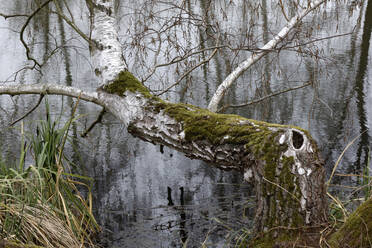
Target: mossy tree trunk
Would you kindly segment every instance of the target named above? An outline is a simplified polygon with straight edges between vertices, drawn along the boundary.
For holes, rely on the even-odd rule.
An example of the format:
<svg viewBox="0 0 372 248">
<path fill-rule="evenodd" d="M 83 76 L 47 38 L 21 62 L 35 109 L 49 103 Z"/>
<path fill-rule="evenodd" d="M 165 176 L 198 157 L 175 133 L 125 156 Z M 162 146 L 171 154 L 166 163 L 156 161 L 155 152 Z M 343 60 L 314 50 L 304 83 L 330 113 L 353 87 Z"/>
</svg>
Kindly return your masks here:
<svg viewBox="0 0 372 248">
<path fill-rule="evenodd" d="M 203 160 L 216 167 L 226 170 L 236 170 L 241 172 L 245 180 L 253 183 L 256 190 L 257 208 L 255 218 L 255 232 L 270 231 L 270 237 L 277 237 L 291 229 L 291 235 L 298 230 L 310 228 L 319 229 L 327 220 L 327 205 L 324 179 L 325 171 L 316 144 L 305 130 L 292 126 L 273 124 L 247 119 L 237 115 L 218 114 L 188 104 L 173 104 L 152 96 L 129 72 L 122 72 L 120 76 L 111 86 L 104 89 L 111 94 L 118 94 L 122 101 L 130 95 L 135 94 L 137 100 L 136 107 L 142 104 L 141 113 L 128 122 L 128 131 L 133 135 L 146 141 L 167 146 L 183 152 L 187 157 Z M 112 108 L 113 113 L 118 112 Z"/>
<path fill-rule="evenodd" d="M 372 199 L 369 199 L 360 206 L 349 216 L 347 220 L 338 231 L 331 235 L 328 241 L 329 247 L 346 248 L 352 247 L 359 248 L 368 248 L 372 247 Z"/>
</svg>

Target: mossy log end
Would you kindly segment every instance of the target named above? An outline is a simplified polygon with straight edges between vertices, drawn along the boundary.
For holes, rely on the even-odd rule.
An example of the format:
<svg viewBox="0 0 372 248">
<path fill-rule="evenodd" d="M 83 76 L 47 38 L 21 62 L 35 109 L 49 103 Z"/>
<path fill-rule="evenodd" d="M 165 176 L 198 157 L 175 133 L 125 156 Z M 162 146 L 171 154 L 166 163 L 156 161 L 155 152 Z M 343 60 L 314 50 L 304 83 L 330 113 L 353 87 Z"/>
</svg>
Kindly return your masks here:
<svg viewBox="0 0 372 248">
<path fill-rule="evenodd" d="M 292 233 L 299 228 L 319 226 L 327 221 L 327 204 L 325 199 L 324 170 L 322 161 L 319 157 L 317 146 L 306 130 L 294 126 L 273 124 L 249 119 L 237 115 L 217 114 L 192 105 L 177 103 L 169 103 L 151 95 L 149 91 L 131 74 L 126 71 L 121 73 L 113 83 L 104 87 L 103 91 L 118 98 L 114 102 L 110 102 L 106 96 L 107 109 L 128 124 L 128 131 L 135 136 L 152 143 L 165 145 L 180 151 L 190 158 L 203 160 L 221 169 L 240 171 L 246 180 L 254 183 L 257 196 L 257 207 L 255 219 L 255 228 L 257 232 L 269 231 L 271 238 L 277 237 L 283 230 L 278 227 L 290 228 Z"/>
<path fill-rule="evenodd" d="M 331 247 L 338 248 L 368 248 L 372 247 L 372 200 L 371 198 L 365 202 L 358 207 L 348 218 L 338 231 L 333 234 L 330 238 L 328 242 Z"/>
</svg>

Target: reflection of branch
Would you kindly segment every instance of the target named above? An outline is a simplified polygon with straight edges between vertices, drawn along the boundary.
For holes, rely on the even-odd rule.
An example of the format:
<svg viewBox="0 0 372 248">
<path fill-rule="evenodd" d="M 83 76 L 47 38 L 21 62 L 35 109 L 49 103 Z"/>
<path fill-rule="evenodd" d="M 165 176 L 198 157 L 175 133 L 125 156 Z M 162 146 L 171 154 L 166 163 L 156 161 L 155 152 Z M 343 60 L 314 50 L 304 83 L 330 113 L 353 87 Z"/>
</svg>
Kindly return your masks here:
<svg viewBox="0 0 372 248">
<path fill-rule="evenodd" d="M 88 129 L 85 130 L 84 133 L 81 134 L 81 137 L 86 137 L 89 132 L 94 128 L 94 126 L 102 121 L 102 118 L 103 116 L 106 112 L 105 108 L 103 108 L 96 120 L 90 125 Z"/>
<path fill-rule="evenodd" d="M 209 62 L 213 57 L 216 53 L 217 51 L 217 47 L 212 53 L 206 60 L 202 61 L 196 65 L 191 68 L 187 71 L 173 84 L 161 92 L 162 93 L 157 94 L 157 96 L 161 95 L 168 91 L 172 88 L 177 85 L 189 74 L 195 69 L 204 64 Z"/>
<path fill-rule="evenodd" d="M 182 56 L 177 56 L 168 62 L 166 63 L 156 65 L 151 71 L 150 74 L 145 77 L 146 78 L 141 81 L 143 82 L 147 81 L 155 72 L 157 68 L 168 66 L 173 64 L 178 63 L 194 55 L 205 52 L 206 51 L 214 49 L 226 48 L 230 48 L 232 50 L 238 50 L 237 48 L 233 48 L 229 46 L 225 45 L 221 45 L 219 46 L 215 46 L 207 48 L 202 49 Z"/>
<path fill-rule="evenodd" d="M 0 16 L 4 17 L 5 21 L 7 18 L 22 17 L 28 17 L 28 15 L 24 14 L 17 14 L 9 15 L 1 13 L 0 12 Z"/>
<path fill-rule="evenodd" d="M 30 54 L 31 52 L 27 44 L 24 39 L 23 35 L 26 28 L 30 22 L 33 17 L 43 8 L 49 4 L 52 0 L 48 0 L 44 3 L 38 8 L 29 16 L 28 17 L 26 21 L 22 27 L 20 34 L 20 38 L 21 42 L 22 43 L 26 50 L 26 55 L 28 60 L 30 60 L 34 62 L 34 65 L 33 67 L 34 69 L 36 65 L 40 67 L 42 66 L 37 62 L 37 60 L 33 58 Z"/>
<path fill-rule="evenodd" d="M 44 96 L 44 94 L 41 94 L 37 103 L 34 107 L 21 117 L 11 123 L 10 126 L 12 126 L 21 120 L 25 118 L 37 108 L 40 104 Z"/>
<path fill-rule="evenodd" d="M 10 115 L 7 110 L 6 110 L 0 106 L 0 110 L 3 111 L 9 118 Z"/>
<path fill-rule="evenodd" d="M 226 110 L 228 108 L 235 108 L 242 107 L 258 103 L 267 99 L 284 93 L 302 88 L 312 85 L 312 82 L 309 82 L 303 85 L 287 89 L 286 89 L 282 91 L 273 93 L 264 97 L 254 100 L 250 102 L 237 105 L 226 105 L 220 108 L 217 112 L 222 112 Z"/>
</svg>

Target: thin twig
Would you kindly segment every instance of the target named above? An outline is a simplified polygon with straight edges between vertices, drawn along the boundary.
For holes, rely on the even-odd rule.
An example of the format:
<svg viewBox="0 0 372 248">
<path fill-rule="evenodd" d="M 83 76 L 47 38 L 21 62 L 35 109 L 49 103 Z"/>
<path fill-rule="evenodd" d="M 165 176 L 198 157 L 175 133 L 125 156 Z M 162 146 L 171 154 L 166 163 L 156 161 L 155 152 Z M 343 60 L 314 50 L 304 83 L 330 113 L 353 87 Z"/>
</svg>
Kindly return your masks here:
<svg viewBox="0 0 372 248">
<path fill-rule="evenodd" d="M 55 4 L 57 12 L 57 13 L 61 18 L 65 20 L 65 22 L 69 25 L 84 39 L 91 45 L 95 45 L 94 44 L 91 39 L 78 28 L 74 22 L 70 20 L 67 16 L 63 14 L 62 10 L 59 4 L 56 0 L 53 0 Z"/>
<path fill-rule="evenodd" d="M 226 110 L 228 108 L 235 108 L 242 107 L 258 103 L 263 101 L 267 99 L 284 93 L 299 89 L 312 85 L 312 82 L 309 82 L 303 85 L 287 89 L 286 89 L 282 91 L 273 93 L 264 97 L 254 100 L 253 101 L 237 105 L 226 105 L 220 108 L 217 112 L 221 112 Z"/>
<path fill-rule="evenodd" d="M 142 79 L 142 83 L 147 81 L 155 72 L 157 68 L 168 66 L 173 64 L 178 63 L 186 59 L 191 56 L 196 55 L 200 53 L 203 53 L 209 50 L 212 50 L 224 48 L 228 48 L 233 51 L 235 50 L 239 50 L 238 48 L 234 48 L 226 45 L 221 45 L 219 46 L 215 46 L 206 48 L 193 52 L 186 54 L 182 56 L 177 56 L 173 58 L 173 59 L 166 63 L 160 64 L 154 66 L 151 71 L 147 76 Z"/>
<path fill-rule="evenodd" d="M 338 166 L 341 161 L 342 158 L 345 153 L 349 148 L 361 135 L 367 131 L 366 129 L 365 131 L 361 133 L 357 136 L 350 142 L 349 142 L 340 155 L 337 160 L 334 166 L 331 174 L 329 179 L 326 184 L 326 190 L 328 190 L 328 188 Z"/>
<path fill-rule="evenodd" d="M 314 43 L 320 41 L 336 38 L 353 34 L 353 32 L 349 32 L 347 33 L 339 34 L 325 37 L 313 39 L 309 41 L 295 45 L 291 46 L 284 46 L 280 48 L 282 49 L 288 49 L 293 48 L 300 47 Z"/>
<path fill-rule="evenodd" d="M 44 94 L 40 94 L 40 95 L 39 99 L 37 103 L 34 107 L 21 117 L 11 123 L 10 126 L 12 126 L 21 120 L 25 118 L 37 108 L 40 104 L 41 103 L 44 96 Z"/>
<path fill-rule="evenodd" d="M 191 68 L 180 77 L 175 83 L 171 85 L 167 88 L 155 96 L 159 96 L 170 90 L 172 88 L 177 85 L 189 74 L 194 70 L 204 64 L 209 62 L 213 57 L 216 53 L 218 49 L 215 49 L 212 53 L 206 60 L 202 61 L 196 65 Z"/>
<path fill-rule="evenodd" d="M 290 195 L 296 200 L 300 203 L 300 201 L 295 195 L 284 188 L 280 185 L 267 179 L 264 177 L 262 177 L 265 181 L 269 183 L 274 185 L 275 186 L 276 186 L 284 191 Z"/>
<path fill-rule="evenodd" d="M 30 15 L 24 14 L 17 14 L 9 15 L 1 13 L 0 12 L 0 16 L 4 17 L 5 21 L 7 18 L 24 17 L 28 17 Z"/>
<path fill-rule="evenodd" d="M 288 23 L 289 21 L 289 19 L 286 14 L 285 11 L 284 4 L 283 6 L 282 0 L 279 0 L 279 3 L 278 4 L 280 5 L 283 15 L 285 18 Z"/>
<path fill-rule="evenodd" d="M 106 112 L 105 108 L 103 108 L 96 120 L 89 126 L 89 128 L 84 131 L 85 132 L 81 134 L 81 137 L 86 137 L 89 132 L 93 129 L 96 124 L 101 122 L 103 117 Z"/>
</svg>

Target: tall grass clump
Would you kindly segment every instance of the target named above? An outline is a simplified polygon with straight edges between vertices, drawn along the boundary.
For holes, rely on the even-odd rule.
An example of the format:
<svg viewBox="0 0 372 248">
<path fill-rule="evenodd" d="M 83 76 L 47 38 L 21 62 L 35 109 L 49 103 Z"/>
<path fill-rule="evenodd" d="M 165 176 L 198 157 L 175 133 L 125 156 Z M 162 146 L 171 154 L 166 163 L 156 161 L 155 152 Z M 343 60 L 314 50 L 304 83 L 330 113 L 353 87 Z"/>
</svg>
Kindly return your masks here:
<svg viewBox="0 0 372 248">
<path fill-rule="evenodd" d="M 61 128 L 57 120 L 52 122 L 47 103 L 47 118 L 37 123 L 36 134 L 28 136 L 24 134 L 23 125 L 21 125 L 21 150 L 17 164 L 4 161 L 0 158 L 0 241 L 15 244 L 48 247 L 95 247 L 91 236 L 100 229 L 92 213 L 92 198 L 90 190 L 91 179 L 70 172 L 71 164 L 64 155 L 64 148 L 68 135 L 70 124 L 75 120 L 72 116 Z M 33 164 L 25 165 L 25 156 L 32 157 Z M 80 193 L 83 189 L 85 194 Z"/>
</svg>

